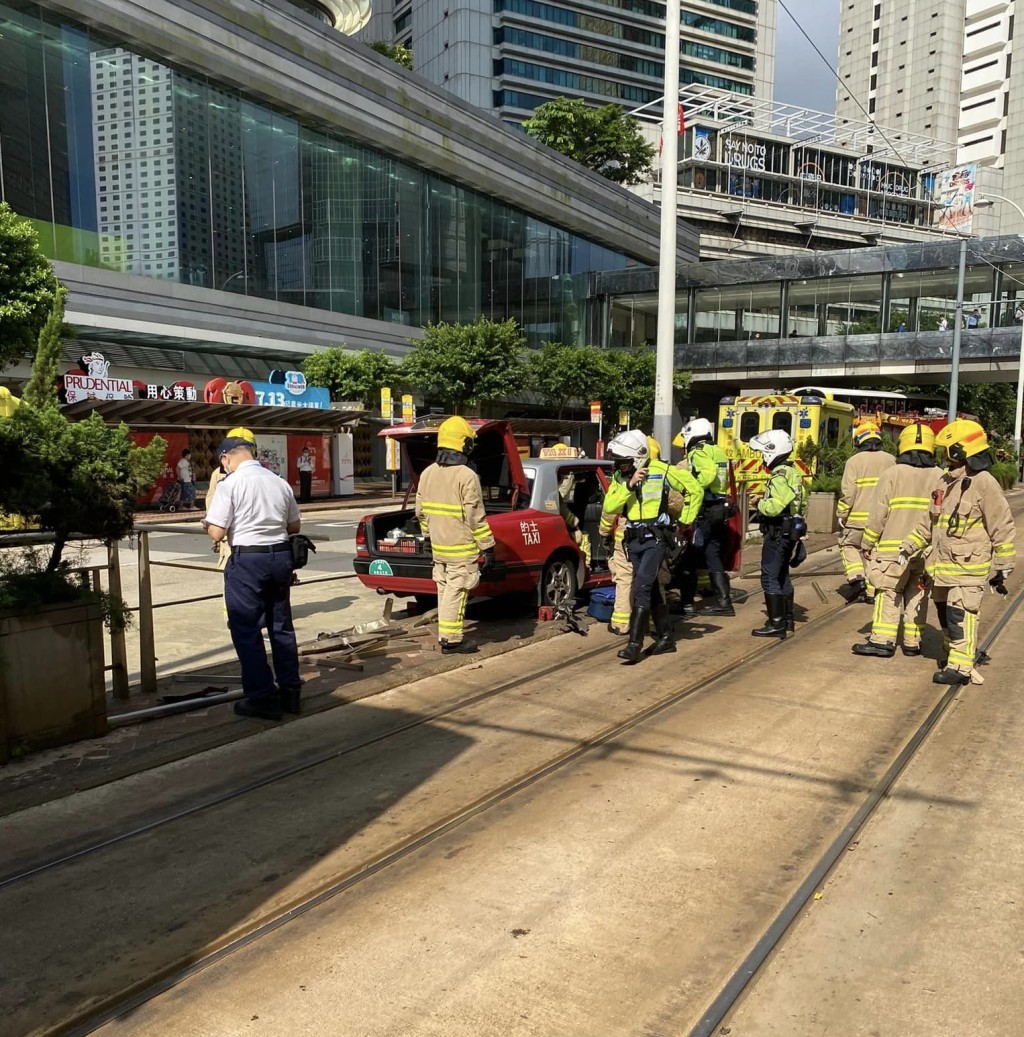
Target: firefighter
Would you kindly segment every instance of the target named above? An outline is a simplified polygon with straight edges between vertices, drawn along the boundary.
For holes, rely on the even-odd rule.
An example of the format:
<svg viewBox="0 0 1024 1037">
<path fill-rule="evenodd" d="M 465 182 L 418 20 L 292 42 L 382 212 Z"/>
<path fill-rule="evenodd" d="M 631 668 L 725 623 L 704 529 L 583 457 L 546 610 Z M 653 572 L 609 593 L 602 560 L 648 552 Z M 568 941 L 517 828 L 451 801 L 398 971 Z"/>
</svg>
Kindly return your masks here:
<svg viewBox="0 0 1024 1037">
<path fill-rule="evenodd" d="M 977 622 L 986 582 L 993 591 L 1006 594 L 1004 583 L 1015 565 L 1015 525 L 1001 487 L 988 471 L 993 462 L 985 430 L 977 422 L 960 418 L 945 426 L 936 437 L 936 445 L 946 449 L 950 467 L 940 478 L 931 509 L 933 519 L 932 544 L 926 566 L 932 581 L 937 614 L 948 644 L 948 654 L 933 680 L 936 684 L 954 685 L 984 682 L 974 668 L 977 645 Z"/>
<path fill-rule="evenodd" d="M 633 567 L 628 557 L 624 543 L 625 519 L 619 515 L 614 521 L 613 535 L 605 536 L 605 541 L 609 558 L 609 568 L 615 585 L 615 601 L 612 615 L 608 628 L 611 633 L 622 636 L 629 634 L 631 600 L 633 581 Z"/>
<path fill-rule="evenodd" d="M 760 453 L 769 476 L 763 496 L 757 501 L 752 519 L 759 523 L 763 538 L 761 565 L 761 585 L 764 593 L 767 618 L 765 625 L 752 631 L 752 636 L 785 638 L 787 630 L 794 630 L 793 609 L 794 588 L 789 573 L 798 544 L 806 532 L 806 523 L 803 518 L 807 497 L 801 470 L 789 460 L 795 446 L 792 439 L 784 430 L 771 430 L 754 435 L 747 445 Z"/>
<path fill-rule="evenodd" d="M 728 498 L 730 463 L 723 450 L 714 443 L 713 427 L 707 419 L 695 418 L 686 424 L 672 443 L 684 450 L 689 469 L 704 490 L 704 503 L 695 528 L 694 547 L 702 554 L 716 602 L 703 611 L 712 615 L 735 616 L 729 578 L 725 570 L 723 559 L 727 535 Z"/>
<path fill-rule="evenodd" d="M 875 590 L 874 614 L 868 642 L 852 645 L 855 655 L 893 657 L 901 621 L 903 625 L 903 655 L 914 656 L 921 655 L 921 641 L 927 613 L 928 595 L 924 553 L 931 540 L 930 506 L 942 473 L 934 461 L 935 434 L 929 425 L 912 423 L 899 436 L 897 463 L 881 475 L 863 534 L 868 582 Z"/>
<path fill-rule="evenodd" d="M 607 543 L 613 536 L 613 527 L 621 515 L 625 517 L 624 544 L 633 569 L 633 581 L 628 644 L 617 655 L 627 663 L 634 664 L 640 660 L 644 638 L 653 616 L 656 639 L 650 654 L 676 651 L 671 620 L 658 577 L 667 550 L 678 550 L 667 500 L 671 490 L 683 494 L 680 522 L 691 524 L 699 511 L 703 495 L 701 487 L 690 474 L 651 457 L 648 439 L 642 431 L 634 429 L 621 433 L 612 440 L 607 451 L 616 468 L 604 502 L 600 531 Z"/>
<path fill-rule="evenodd" d="M 842 528 L 838 537 L 843 568 L 851 591 L 849 601 L 873 601 L 873 590 L 866 579 L 861 547 L 863 534 L 875 496 L 879 477 L 896 463 L 894 458 L 882 449 L 882 436 L 878 425 L 872 421 L 862 421 L 854 427 L 852 434 L 857 451 L 846 463 L 842 476 L 841 495 L 836 511 Z"/>
<path fill-rule="evenodd" d="M 442 654 L 469 653 L 477 651 L 477 645 L 463 636 L 465 610 L 469 593 L 480 583 L 481 575 L 494 565 L 495 542 L 486 517 L 480 478 L 467 464 L 475 442 L 475 432 L 464 418 L 456 416 L 445 419 L 438 428 L 436 461 L 425 469 L 419 480 L 415 504 L 415 512 L 423 532 L 430 540 L 433 563 L 432 577 L 438 588 L 438 636 Z"/>
</svg>

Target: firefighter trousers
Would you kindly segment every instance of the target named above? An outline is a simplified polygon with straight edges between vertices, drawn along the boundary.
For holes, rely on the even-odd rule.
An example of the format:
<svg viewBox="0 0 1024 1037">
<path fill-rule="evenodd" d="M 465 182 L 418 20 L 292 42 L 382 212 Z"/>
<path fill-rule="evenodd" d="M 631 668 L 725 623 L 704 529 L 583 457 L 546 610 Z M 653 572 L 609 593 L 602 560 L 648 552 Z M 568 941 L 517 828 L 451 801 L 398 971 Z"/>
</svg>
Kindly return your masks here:
<svg viewBox="0 0 1024 1037">
<path fill-rule="evenodd" d="M 877 588 L 876 592 L 871 633 L 869 639 L 871 643 L 882 645 L 896 645 L 901 621 L 903 626 L 903 643 L 905 647 L 919 647 L 924 630 L 928 607 L 928 589 L 925 576 L 923 557 L 911 560 L 902 571 L 893 589 Z"/>
<path fill-rule="evenodd" d="M 977 649 L 977 625 L 984 588 L 975 586 L 962 587 L 933 587 L 932 593 L 948 650 L 947 667 L 968 675 L 973 673 Z"/>
<path fill-rule="evenodd" d="M 862 551 L 863 529 L 844 528 L 839 535 L 839 545 L 842 564 L 847 581 L 852 583 L 859 579 L 866 579 L 865 567 Z"/>
<path fill-rule="evenodd" d="M 450 562 L 434 561 L 432 576 L 438 590 L 438 628 L 439 640 L 452 644 L 462 643 L 466 605 L 469 593 L 480 583 L 479 564 L 474 560 Z"/>
<path fill-rule="evenodd" d="M 633 566 L 628 557 L 622 541 L 616 541 L 608 563 L 614 581 L 615 591 L 615 602 L 611 622 L 612 627 L 617 633 L 628 634 L 629 627 L 633 581 Z"/>
</svg>

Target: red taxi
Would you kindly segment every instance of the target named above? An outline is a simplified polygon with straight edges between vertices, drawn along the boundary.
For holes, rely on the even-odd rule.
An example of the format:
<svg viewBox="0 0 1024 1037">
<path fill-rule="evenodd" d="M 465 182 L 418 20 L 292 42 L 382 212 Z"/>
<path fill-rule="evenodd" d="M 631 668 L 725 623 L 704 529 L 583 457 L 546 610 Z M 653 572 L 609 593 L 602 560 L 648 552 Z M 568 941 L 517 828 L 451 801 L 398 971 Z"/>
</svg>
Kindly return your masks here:
<svg viewBox="0 0 1024 1037">
<path fill-rule="evenodd" d="M 580 590 L 612 584 L 598 526 L 611 468 L 609 463 L 579 458 L 567 450 L 554 450 L 566 456 L 522 458 L 508 422 L 470 419 L 477 437 L 469 462 L 480 476 L 489 524 L 496 541 L 496 570 L 471 593 L 477 597 L 513 593 L 532 593 L 541 605 L 571 604 Z M 432 604 L 436 596 L 429 539 L 423 536 L 407 496 L 405 509 L 363 517 L 357 528 L 354 567 L 360 582 L 384 595 L 413 596 L 424 605 Z M 404 454 L 413 477 L 412 494 L 420 474 L 435 460 L 437 427 L 445 418 L 433 417 L 413 424 L 382 429 L 380 436 L 395 438 Z"/>
</svg>

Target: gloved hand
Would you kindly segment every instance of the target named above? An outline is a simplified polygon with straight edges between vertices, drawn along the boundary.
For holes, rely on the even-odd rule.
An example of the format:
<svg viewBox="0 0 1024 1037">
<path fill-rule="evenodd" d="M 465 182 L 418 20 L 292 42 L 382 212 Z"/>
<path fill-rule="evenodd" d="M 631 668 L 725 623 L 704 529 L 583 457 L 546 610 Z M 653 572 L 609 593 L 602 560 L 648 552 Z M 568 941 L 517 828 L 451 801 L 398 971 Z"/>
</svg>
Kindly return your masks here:
<svg viewBox="0 0 1024 1037">
<path fill-rule="evenodd" d="M 1005 578 L 1009 575 L 1009 571 L 999 570 L 989 581 L 989 585 L 993 592 L 1007 596 L 1008 592 L 1005 586 Z"/>
<path fill-rule="evenodd" d="M 482 551 L 478 559 L 478 564 L 482 575 L 493 569 L 496 563 L 495 550 L 493 546 Z"/>
</svg>

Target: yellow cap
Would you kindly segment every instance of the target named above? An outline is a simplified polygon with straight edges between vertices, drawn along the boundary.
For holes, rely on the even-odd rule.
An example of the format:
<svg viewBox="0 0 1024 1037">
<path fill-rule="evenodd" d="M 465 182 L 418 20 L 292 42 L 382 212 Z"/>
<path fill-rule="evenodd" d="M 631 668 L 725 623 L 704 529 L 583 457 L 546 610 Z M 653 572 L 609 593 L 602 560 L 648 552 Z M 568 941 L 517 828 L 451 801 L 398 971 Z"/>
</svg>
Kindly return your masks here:
<svg viewBox="0 0 1024 1037">
<path fill-rule="evenodd" d="M 946 448 L 952 458 L 954 454 L 950 448 L 956 447 L 960 448 L 956 453 L 962 453 L 963 457 L 972 457 L 988 449 L 989 445 L 986 432 L 980 424 L 968 419 L 957 419 L 943 427 L 934 440 L 936 445 Z"/>
<path fill-rule="evenodd" d="M 661 452 L 660 443 L 648 434 L 647 439 L 649 451 L 649 460 L 660 460 Z"/>
<path fill-rule="evenodd" d="M 244 427 L 235 427 L 228 432 L 226 438 L 233 438 L 242 439 L 255 445 L 256 443 L 256 436 L 252 431 Z"/>
<path fill-rule="evenodd" d="M 437 439 L 438 447 L 463 452 L 467 452 L 475 438 L 475 432 L 464 417 L 458 416 L 453 416 L 442 422 L 438 427 Z M 470 440 L 470 446 L 466 444 L 466 439 Z"/>
<path fill-rule="evenodd" d="M 904 428 L 899 437 L 898 444 L 898 452 L 901 454 L 912 451 L 923 451 L 934 455 L 936 435 L 930 426 L 922 423 L 915 423 Z"/>
</svg>

